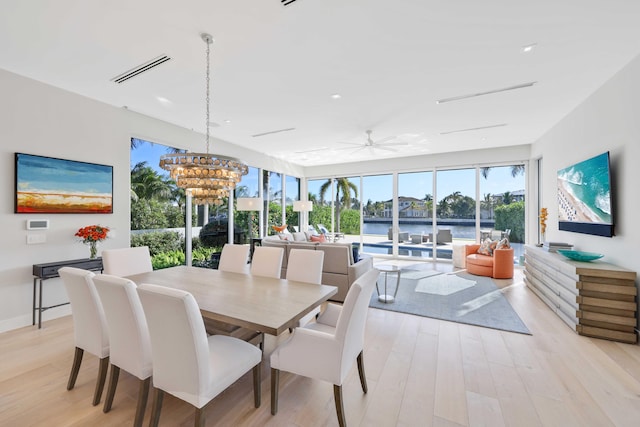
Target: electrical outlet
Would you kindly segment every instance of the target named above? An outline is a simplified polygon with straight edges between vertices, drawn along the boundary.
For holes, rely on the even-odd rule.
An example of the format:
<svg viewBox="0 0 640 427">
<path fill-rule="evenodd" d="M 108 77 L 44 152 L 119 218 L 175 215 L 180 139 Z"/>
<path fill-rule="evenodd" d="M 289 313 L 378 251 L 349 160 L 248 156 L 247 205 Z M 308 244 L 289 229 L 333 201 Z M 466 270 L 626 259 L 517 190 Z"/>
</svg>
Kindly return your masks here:
<svg viewBox="0 0 640 427">
<path fill-rule="evenodd" d="M 41 244 L 46 242 L 46 234 L 28 234 L 26 240 L 27 244 Z"/>
</svg>

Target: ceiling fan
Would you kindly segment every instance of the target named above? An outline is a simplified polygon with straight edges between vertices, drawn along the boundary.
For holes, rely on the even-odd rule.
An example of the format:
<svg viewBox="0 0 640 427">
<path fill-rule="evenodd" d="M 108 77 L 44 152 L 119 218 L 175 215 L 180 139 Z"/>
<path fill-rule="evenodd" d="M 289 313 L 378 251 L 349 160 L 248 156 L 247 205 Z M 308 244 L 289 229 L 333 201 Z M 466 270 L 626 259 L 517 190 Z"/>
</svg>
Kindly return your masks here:
<svg viewBox="0 0 640 427">
<path fill-rule="evenodd" d="M 398 151 L 389 147 L 398 146 L 405 146 L 409 144 L 407 142 L 399 141 L 389 142 L 397 138 L 397 136 L 392 136 L 383 138 L 379 140 L 375 141 L 371 138 L 372 130 L 366 130 L 367 140 L 363 143 L 341 142 L 341 144 L 346 144 L 356 146 L 358 147 L 350 154 L 356 153 L 363 150 L 368 149 L 371 154 L 375 154 L 375 150 L 380 150 L 392 152 Z"/>
</svg>

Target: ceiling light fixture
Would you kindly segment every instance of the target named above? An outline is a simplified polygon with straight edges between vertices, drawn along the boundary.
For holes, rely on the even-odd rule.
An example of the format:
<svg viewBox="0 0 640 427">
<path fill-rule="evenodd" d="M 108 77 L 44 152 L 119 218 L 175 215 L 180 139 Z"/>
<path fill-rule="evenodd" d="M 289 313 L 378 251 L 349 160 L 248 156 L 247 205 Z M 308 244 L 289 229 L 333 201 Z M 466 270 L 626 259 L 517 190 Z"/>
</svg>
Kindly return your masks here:
<svg viewBox="0 0 640 427">
<path fill-rule="evenodd" d="M 441 99 L 436 101 L 437 104 L 440 104 L 448 102 L 461 100 L 469 98 L 481 96 L 486 95 L 523 88 L 530 87 L 536 84 L 538 82 L 530 82 L 507 87 L 488 91 L 471 94 L 453 97 Z"/>
<path fill-rule="evenodd" d="M 334 94 L 332 94 L 331 97 L 333 99 L 340 99 L 343 97 L 340 94 L 336 93 Z"/>
<path fill-rule="evenodd" d="M 441 132 L 440 135 L 444 135 L 462 132 L 474 131 L 488 129 L 507 126 L 509 124 L 505 123 L 501 123 L 503 124 L 498 124 L 480 127 L 471 128 L 456 130 L 444 132 Z"/>
<path fill-rule="evenodd" d="M 529 53 L 533 51 L 536 48 L 537 44 L 535 43 L 528 45 L 522 47 L 521 50 L 522 53 Z"/>
<path fill-rule="evenodd" d="M 211 35 L 204 33 L 200 36 L 206 44 L 206 119 L 205 123 L 206 133 L 206 153 L 176 153 L 166 154 L 160 157 L 160 167 L 170 172 L 171 177 L 179 187 L 184 188 L 192 197 L 193 203 L 198 205 L 209 204 L 219 205 L 223 203 L 223 199 L 229 196 L 243 176 L 248 173 L 248 166 L 243 162 L 234 158 L 209 154 L 210 96 L 210 49 L 213 39 Z"/>
</svg>

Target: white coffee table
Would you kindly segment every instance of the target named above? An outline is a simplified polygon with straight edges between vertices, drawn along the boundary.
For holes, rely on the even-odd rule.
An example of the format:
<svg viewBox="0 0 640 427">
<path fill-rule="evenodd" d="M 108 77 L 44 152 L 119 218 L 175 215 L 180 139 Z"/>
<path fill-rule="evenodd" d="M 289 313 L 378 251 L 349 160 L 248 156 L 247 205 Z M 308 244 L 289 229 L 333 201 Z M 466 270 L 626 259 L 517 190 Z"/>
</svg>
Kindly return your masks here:
<svg viewBox="0 0 640 427">
<path fill-rule="evenodd" d="M 378 295 L 378 301 L 385 303 L 393 303 L 397 294 L 399 288 L 401 272 L 401 268 L 399 266 L 395 265 L 380 264 L 374 266 L 380 273 L 384 273 L 384 292 L 382 295 L 378 286 L 378 282 L 376 280 L 376 287 Z M 396 273 L 396 286 L 393 295 L 389 295 L 387 289 L 388 276 L 391 272 L 391 274 Z"/>
</svg>

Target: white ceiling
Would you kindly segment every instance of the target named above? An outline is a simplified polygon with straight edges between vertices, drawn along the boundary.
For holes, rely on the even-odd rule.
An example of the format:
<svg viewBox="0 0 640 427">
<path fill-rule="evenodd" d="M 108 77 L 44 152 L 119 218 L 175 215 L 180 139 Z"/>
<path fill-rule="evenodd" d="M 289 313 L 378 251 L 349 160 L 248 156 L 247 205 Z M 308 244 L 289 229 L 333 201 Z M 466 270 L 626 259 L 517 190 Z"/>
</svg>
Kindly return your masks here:
<svg viewBox="0 0 640 427">
<path fill-rule="evenodd" d="M 640 52 L 640 0 L 539 0 L 535 2 L 512 0 L 299 0 L 286 7 L 278 0 L 0 0 L 0 68 L 116 106 L 122 107 L 205 133 L 205 47 L 199 33 L 208 32 L 216 39 L 212 47 L 212 121 L 220 125 L 211 129 L 212 136 L 302 165 L 312 165 L 525 144 L 535 141 Z M 173 59 L 120 85 L 109 79 L 164 53 Z M 397 136 L 388 142 L 407 142 L 391 151 L 358 149 L 343 142 L 365 144 L 367 128 L 373 130 L 372 140 Z M 532 87 L 440 104 L 435 100 L 504 88 L 528 82 L 538 82 Z M 296 130 L 255 137 L 251 135 L 289 128 Z M 521 47 L 536 43 L 535 50 L 522 54 Z M 483 130 L 448 133 L 452 131 L 493 126 Z M 158 96 L 171 100 L 170 104 L 159 102 Z M 331 99 L 336 92 L 343 98 Z"/>
</svg>

